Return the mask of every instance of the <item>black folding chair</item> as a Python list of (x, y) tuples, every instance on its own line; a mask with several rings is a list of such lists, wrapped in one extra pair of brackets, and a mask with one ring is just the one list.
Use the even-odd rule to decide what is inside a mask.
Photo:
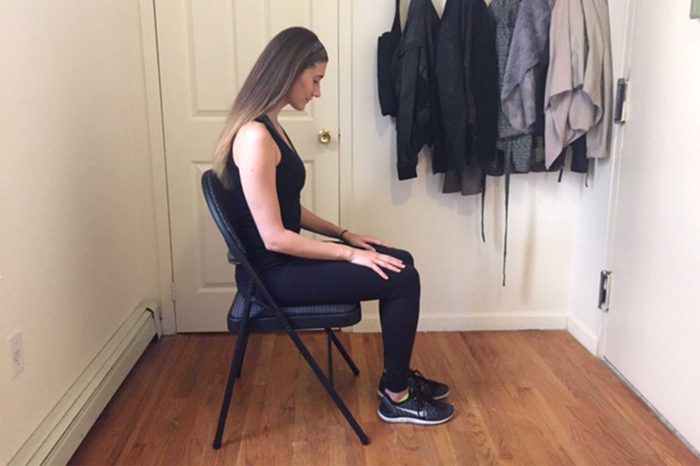
[[(202, 175), (202, 189), (209, 209), (229, 249), (228, 255), (229, 261), (237, 267), (241, 267), (249, 279), (242, 289), (238, 289), (228, 314), (228, 327), (230, 332), (238, 334), (213, 446), (218, 450), (221, 446), (221, 442), (236, 379), (240, 377), (243, 360), (250, 332), (268, 333), (286, 331), (293, 342), (364, 445), (368, 445), (370, 441), (333, 386), (333, 368), (332, 347), (335, 345), (355, 375), (359, 375), (359, 370), (341, 343), (334, 334), (333, 329), (354, 325), (361, 320), (361, 303), (335, 304), (294, 307), (280, 307), (263, 284), (247, 259), (245, 251), (233, 227), (231, 220), (234, 216), (234, 207), (231, 202), (231, 197), (210, 169)], [(324, 329), (328, 339), (328, 376), (325, 375), (296, 332), (303, 329)]]

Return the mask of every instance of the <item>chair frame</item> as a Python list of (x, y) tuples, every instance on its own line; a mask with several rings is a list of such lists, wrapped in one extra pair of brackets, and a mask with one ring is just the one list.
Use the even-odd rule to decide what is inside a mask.
[(243, 247), (227, 217), (222, 210), (214, 193), (214, 189), (223, 189), (211, 169), (202, 174), (202, 188), (206, 202), (213, 217), (227, 244), (229, 251), (228, 260), (237, 267), (242, 267), (251, 279), (248, 288), (245, 292), (238, 291), (245, 300), (245, 304), (236, 342), (235, 351), (232, 358), (226, 387), (222, 403), (213, 446), (216, 450), (221, 447), (224, 430), (236, 379), (240, 377), (245, 351), (251, 331), (251, 321), (256, 319), (250, 315), (253, 304), (259, 305), (274, 316), (283, 328), (356, 434), (363, 445), (368, 445), (370, 440), (336, 391), (333, 382), (334, 376), (332, 351), (333, 345), (337, 348), (356, 377), (359, 373), (359, 369), (329, 326), (324, 328), (327, 335), (328, 359), (328, 377), (324, 373), (299, 336), (294, 326), (282, 308), (277, 304), (248, 261)]

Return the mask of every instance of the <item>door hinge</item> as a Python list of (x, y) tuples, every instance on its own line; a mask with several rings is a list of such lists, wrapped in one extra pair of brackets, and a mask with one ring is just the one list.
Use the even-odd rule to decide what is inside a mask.
[(598, 300), (598, 308), (603, 311), (608, 313), (609, 309), (610, 283), (610, 279), (612, 272), (607, 270), (602, 270), (600, 274), (600, 278)]
[(615, 102), (614, 111), (614, 116), (613, 120), (615, 124), (621, 125), (625, 123), (626, 119), (626, 105), (628, 90), (628, 81), (624, 78), (619, 78), (617, 81)]
[(174, 281), (171, 281), (171, 299), (174, 304), (176, 301), (176, 286)]

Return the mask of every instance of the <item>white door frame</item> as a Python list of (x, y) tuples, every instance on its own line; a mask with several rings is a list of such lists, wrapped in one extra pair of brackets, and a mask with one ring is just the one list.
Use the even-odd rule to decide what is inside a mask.
[[(165, 152), (159, 66), (156, 38), (155, 6), (153, 0), (139, 0), (141, 22), (142, 48), (151, 152), (151, 161), (155, 215), (160, 297), (160, 317), (163, 335), (176, 334), (175, 307), (173, 300), (173, 271), (169, 205), (168, 201), (167, 170)], [(338, 46), (339, 54), (337, 58), (339, 67), (338, 85), (339, 139), (339, 223), (348, 228), (352, 226), (350, 203), (352, 196), (352, 10), (352, 2), (337, 1), (338, 5)]]
[(170, 216), (168, 198), (167, 180), (166, 176), (167, 172), (165, 153), (160, 86), (160, 78), (156, 34), (155, 11), (154, 0), (139, 0), (141, 27), (142, 51), (144, 70), (144, 74), (151, 154), (151, 161), (156, 232), (160, 302), (160, 322), (163, 334), (169, 335), (175, 333), (175, 310), (172, 291), (173, 275), (170, 230)]
[(353, 171), (353, 135), (352, 128), (353, 110), (352, 101), (353, 71), (352, 67), (353, 61), (352, 35), (353, 21), (353, 2), (338, 0), (338, 6), (338, 64), (338, 90), (339, 158), (339, 225), (349, 229), (353, 229), (351, 204), (353, 197), (352, 187)]
[[(603, 270), (612, 270), (613, 265), (617, 214), (620, 180), (620, 173), (623, 154), (625, 126), (624, 124), (615, 128), (613, 142), (611, 150), (611, 169), (607, 209), (606, 233)], [(622, 50), (622, 68), (618, 77), (630, 78), (629, 74), (631, 57), (631, 51), (634, 26), (635, 10), (635, 0), (627, 0), (624, 39)], [(608, 323), (608, 313), (604, 312), (599, 329), (596, 353), (597, 357), (604, 358)], [(626, 112), (630, 111), (630, 92), (627, 92)], [(610, 290), (614, 280), (614, 269), (607, 285)], [(610, 296), (607, 297), (609, 303)], [(611, 290), (608, 294), (615, 291)]]

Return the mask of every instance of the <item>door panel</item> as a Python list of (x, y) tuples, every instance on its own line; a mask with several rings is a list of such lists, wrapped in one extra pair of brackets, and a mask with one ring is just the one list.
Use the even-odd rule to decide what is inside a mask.
[(612, 268), (613, 274), (610, 309), (606, 324), (605, 358), (614, 366), (696, 447), (700, 448), (700, 320), (700, 287), (697, 282), (700, 275), (700, 183), (700, 137), (700, 86), (700, 24), (689, 20), (685, 2), (659, 2), (655, 0), (634, 0), (634, 23), (630, 51), (630, 100), (619, 173)]
[(322, 88), (322, 98), (313, 100), (302, 113), (286, 107), (280, 114), (280, 120), (303, 158), (307, 171), (307, 180), (302, 195), (303, 206), (332, 221), (338, 221), (338, 148), (336, 136), (327, 146), (318, 143), (318, 130), (327, 128), (334, 135), (338, 135), (337, 77), (337, 2), (326, 0), (156, 0), (156, 10), (171, 228), (177, 332), (226, 330), (226, 314), (235, 290), (232, 267), (226, 261), (225, 246), (211, 218), (201, 194), (200, 175), (210, 167), (213, 149), (235, 95), (262, 49), (278, 31), (296, 24), (314, 30), (327, 48), (330, 58)]

